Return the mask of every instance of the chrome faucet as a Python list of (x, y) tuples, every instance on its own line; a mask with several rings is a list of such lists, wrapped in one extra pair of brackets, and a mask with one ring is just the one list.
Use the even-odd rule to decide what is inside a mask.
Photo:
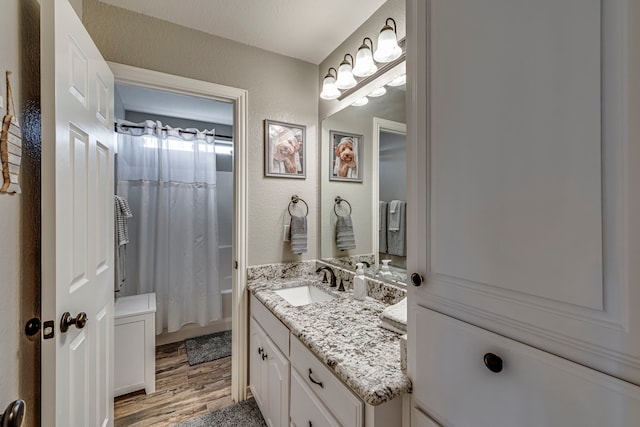
[[(330, 273), (331, 279), (330, 283), (330, 287), (336, 287), (337, 285), (337, 281), (335, 273), (330, 266), (320, 266), (316, 271), (316, 273), (320, 273), (322, 271), (327, 271)], [(324, 277), (323, 283), (327, 283), (326, 278), (326, 273)]]

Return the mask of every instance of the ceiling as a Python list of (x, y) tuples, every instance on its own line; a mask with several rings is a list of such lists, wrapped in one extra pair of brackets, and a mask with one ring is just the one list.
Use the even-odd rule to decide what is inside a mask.
[(180, 0), (100, 0), (102, 2), (239, 42), (316, 64), (320, 63), (375, 12), (387, 0), (191, 0), (187, 2)]
[(205, 122), (229, 125), (233, 125), (233, 105), (227, 102), (161, 91), (135, 86), (116, 84), (116, 90), (125, 110), (189, 119)]

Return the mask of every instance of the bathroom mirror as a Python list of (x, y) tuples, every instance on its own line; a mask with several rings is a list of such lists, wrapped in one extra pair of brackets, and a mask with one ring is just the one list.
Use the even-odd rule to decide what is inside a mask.
[[(405, 283), (406, 275), (406, 127), (405, 123), (406, 95), (405, 85), (399, 77), (404, 75), (406, 63), (402, 62), (341, 102), (341, 109), (323, 120), (321, 128), (321, 185), (320, 256), (324, 261), (344, 267), (355, 268), (355, 262), (366, 261), (372, 265), (366, 270), (367, 274), (380, 278)], [(342, 243), (335, 232), (338, 218), (350, 213), (356, 248), (341, 250)], [(344, 151), (345, 144), (350, 155), (345, 158), (345, 162), (357, 161), (358, 172), (353, 176), (359, 176), (362, 180), (336, 179), (344, 162), (335, 163)], [(368, 104), (355, 107), (352, 103), (380, 86), (387, 92), (377, 97), (367, 96)], [(388, 258), (391, 274), (380, 272), (381, 262)], [(390, 208), (394, 200), (402, 201), (393, 203), (392, 232), (387, 226)], [(380, 201), (386, 202), (386, 208), (380, 206)], [(337, 228), (342, 232), (342, 221)]]

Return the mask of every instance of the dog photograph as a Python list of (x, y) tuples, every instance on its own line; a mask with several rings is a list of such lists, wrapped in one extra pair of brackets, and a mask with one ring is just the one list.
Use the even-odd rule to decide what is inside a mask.
[(337, 181), (343, 181), (362, 182), (363, 178), (361, 160), (363, 157), (363, 136), (346, 132), (334, 131), (330, 131), (330, 138), (331, 142), (330, 147), (331, 151), (330, 156), (331, 160), (330, 165), (331, 169), (329, 174), (330, 180)]
[(265, 120), (265, 176), (291, 178), (306, 178), (305, 157), (305, 139), (306, 127), (302, 125), (297, 125), (269, 120)]

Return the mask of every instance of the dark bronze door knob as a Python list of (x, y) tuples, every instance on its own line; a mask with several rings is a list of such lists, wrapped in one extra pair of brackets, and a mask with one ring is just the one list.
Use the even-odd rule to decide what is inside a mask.
[(88, 320), (86, 313), (81, 312), (75, 317), (71, 317), (71, 314), (69, 312), (65, 312), (62, 316), (60, 324), (60, 329), (62, 333), (67, 332), (70, 326), (74, 325), (78, 329), (84, 328)]
[(412, 273), (410, 277), (411, 281), (412, 284), (417, 287), (421, 286), (423, 284), (424, 280), (423, 276), (417, 273)]
[(503, 363), (502, 358), (497, 355), (493, 353), (486, 353), (483, 359), (486, 366), (491, 372), (498, 373), (503, 370)]

